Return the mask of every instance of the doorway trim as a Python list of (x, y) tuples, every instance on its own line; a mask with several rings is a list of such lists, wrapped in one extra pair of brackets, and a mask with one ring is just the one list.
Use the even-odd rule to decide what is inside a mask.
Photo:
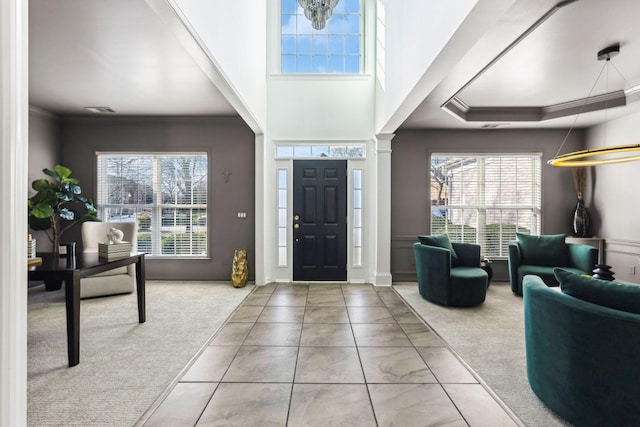
[[(278, 146), (329, 146), (334, 147), (352, 146), (362, 147), (362, 157), (336, 157), (332, 158), (347, 160), (347, 283), (372, 283), (369, 270), (372, 265), (370, 259), (374, 253), (369, 245), (375, 244), (371, 237), (372, 228), (375, 224), (372, 214), (374, 200), (370, 193), (374, 189), (368, 169), (369, 163), (373, 160), (366, 157), (366, 153), (372, 149), (367, 141), (350, 142), (335, 142), (293, 143), (288, 141), (273, 144), (275, 157), (273, 172), (273, 186), (270, 192), (273, 196), (270, 212), (273, 218), (272, 229), (273, 242), (271, 247), (273, 272), (271, 281), (278, 283), (293, 283), (293, 215), (292, 211), (293, 203), (293, 160), (312, 160), (333, 159), (329, 157), (284, 156), (278, 153)], [(360, 207), (361, 222), (358, 230), (360, 241), (358, 256), (354, 258), (354, 170), (360, 175), (361, 183), (360, 194), (362, 203)], [(284, 173), (286, 181), (286, 188), (279, 188), (280, 173)], [(283, 231), (285, 236), (286, 246), (281, 245)], [(283, 194), (287, 195), (285, 201), (279, 201)], [(286, 206), (285, 213), (280, 212), (282, 206)], [(304, 281), (296, 281), (296, 283), (311, 283)]]

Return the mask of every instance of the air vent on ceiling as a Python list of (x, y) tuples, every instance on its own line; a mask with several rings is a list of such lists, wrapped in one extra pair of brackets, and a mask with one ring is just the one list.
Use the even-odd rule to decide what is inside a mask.
[(114, 111), (111, 107), (83, 107), (87, 110), (96, 113), (115, 113), (115, 109)]
[(499, 127), (504, 125), (505, 124), (495, 123), (486, 123), (481, 126), (481, 128), (487, 129), (491, 129)]

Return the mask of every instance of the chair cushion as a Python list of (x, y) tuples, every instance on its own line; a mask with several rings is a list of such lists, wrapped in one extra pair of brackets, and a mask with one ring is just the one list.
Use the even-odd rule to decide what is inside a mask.
[(451, 267), (458, 267), (459, 261), (457, 255), (453, 247), (447, 234), (442, 234), (440, 235), (419, 235), (418, 239), (422, 245), (439, 247), (450, 250), (451, 255)]
[(556, 267), (570, 266), (568, 249), (565, 240), (566, 234), (546, 235), (532, 235), (516, 233), (516, 237), (521, 249), (522, 260), (522, 264)]
[(555, 268), (554, 273), (559, 282), (562, 292), (582, 300), (610, 308), (632, 313), (640, 314), (640, 286), (612, 281), (607, 281), (573, 273), (560, 268)]

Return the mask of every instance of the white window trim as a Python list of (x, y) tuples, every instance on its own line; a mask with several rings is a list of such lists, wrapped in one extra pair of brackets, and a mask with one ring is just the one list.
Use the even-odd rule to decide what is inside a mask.
[[(98, 151), (95, 153), (96, 163), (96, 170), (99, 174), (98, 159), (100, 155), (127, 156), (151, 156), (156, 157), (155, 162), (159, 161), (160, 157), (179, 156), (187, 156), (204, 155), (207, 159), (207, 204), (192, 204), (188, 205), (165, 203), (159, 203), (161, 190), (161, 181), (154, 175), (158, 172), (159, 168), (154, 167), (153, 190), (153, 204), (101, 204), (97, 198), (96, 203), (96, 207), (98, 211), (98, 217), (102, 219), (106, 218), (106, 209), (111, 208), (124, 208), (135, 209), (142, 208), (151, 210), (154, 214), (152, 216), (152, 230), (160, 230), (162, 226), (162, 210), (174, 208), (181, 209), (204, 209), (207, 218), (205, 250), (206, 254), (190, 254), (186, 255), (172, 254), (163, 255), (161, 253), (162, 238), (160, 233), (151, 232), (152, 248), (156, 249), (153, 253), (149, 253), (145, 256), (150, 259), (178, 259), (182, 260), (191, 259), (210, 259), (210, 250), (211, 244), (210, 240), (209, 225), (211, 218), (209, 206), (210, 196), (209, 180), (211, 167), (210, 154), (204, 151), (186, 151), (182, 152), (154, 151), (133, 152), (121, 151)], [(100, 177), (96, 175), (96, 184), (98, 188), (97, 194), (100, 194)]]

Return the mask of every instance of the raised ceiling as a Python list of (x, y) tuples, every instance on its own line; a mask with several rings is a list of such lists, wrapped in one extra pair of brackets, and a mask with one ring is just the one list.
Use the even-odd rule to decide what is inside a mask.
[[(528, 116), (514, 121), (514, 114), (579, 100), (587, 96), (604, 64), (596, 59), (596, 51), (618, 42), (622, 53), (612, 60), (615, 68), (601, 78), (592, 95), (625, 89), (640, 84), (640, 33), (637, 29), (640, 0), (578, 0), (561, 7), (518, 43), (513, 42), (558, 2), (550, 0), (516, 0), (507, 13), (463, 56), (455, 59), (455, 65), (443, 80), (434, 85), (417, 109), (407, 116), (400, 128), (472, 128), (497, 125), (516, 128), (587, 126), (639, 110), (638, 95), (626, 98), (627, 106), (581, 114), (576, 123), (575, 115), (541, 121)], [(238, 115), (234, 108), (145, 0), (30, 0), (30, 105), (58, 114), (92, 114), (83, 107), (111, 107), (120, 115)], [(490, 112), (482, 120), (466, 122), (440, 107), (452, 101), (472, 112)], [(467, 31), (471, 29), (464, 23), (460, 30)]]
[[(640, 2), (629, 0), (578, 0), (580, 1), (547, 2), (545, 9), (532, 9), (531, 5), (546, 2), (520, 1), (515, 3), (508, 14), (501, 18), (493, 29), (469, 51), (466, 58), (462, 58), (456, 68), (471, 67), (473, 71), (461, 79), (459, 70), (454, 69), (408, 118), (402, 126), (410, 128), (437, 127), (457, 127), (470, 128), (497, 125), (504, 127), (553, 127), (590, 126), (615, 117), (638, 111), (638, 93), (623, 97), (614, 93), (640, 84), (640, 34), (636, 20), (640, 15)], [(611, 60), (611, 66), (605, 67), (604, 61), (597, 61), (597, 51), (616, 43), (620, 44), (620, 54)], [(589, 107), (584, 98), (612, 93), (607, 102)], [(459, 113), (445, 117), (440, 109), (444, 105)], [(482, 49), (499, 44), (500, 48), (484, 55)], [(626, 107), (609, 108), (626, 102)], [(470, 120), (466, 124), (461, 117)], [(576, 121), (576, 112), (581, 112)], [(601, 110), (608, 106), (606, 113)]]

